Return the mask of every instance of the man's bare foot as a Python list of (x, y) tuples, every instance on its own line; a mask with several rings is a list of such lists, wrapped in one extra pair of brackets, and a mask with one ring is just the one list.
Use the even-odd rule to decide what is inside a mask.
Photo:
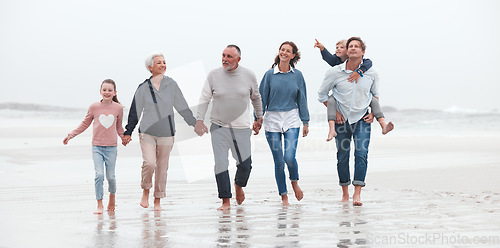
[(326, 140), (327, 141), (331, 141), (335, 136), (336, 138), (337, 134), (335, 130), (335, 123), (332, 119), (331, 121), (328, 121), (329, 125), (329, 131), (328, 136)]
[(355, 185), (355, 191), (353, 195), (353, 205), (356, 206), (361, 206), (363, 205), (360, 198), (361, 191), (362, 187), (358, 185)]
[(96, 214), (102, 214), (103, 212), (103, 207), (102, 198), (101, 200), (97, 200), (97, 210), (93, 213)]
[(242, 187), (237, 185), (235, 182), (234, 186), (235, 186), (236, 197), (236, 201), (238, 205), (241, 205), (245, 199), (245, 194)]
[(298, 183), (298, 181), (293, 181), (291, 182), (292, 186), (293, 190), (294, 190), (295, 196), (298, 201), (302, 200), (303, 196), (303, 192), (299, 186)]
[(216, 210), (225, 211), (230, 209), (230, 198), (222, 198), (223, 203), (222, 203), (221, 207), (220, 207)]
[(347, 202), (349, 201), (349, 197), (348, 186), (342, 186), (342, 191), (343, 193), (341, 202)]
[(107, 209), (107, 211), (115, 211), (115, 194), (110, 194), (109, 197), (109, 201)]
[(360, 195), (353, 195), (353, 205), (356, 206), (361, 206), (364, 204), (361, 202)]
[(282, 206), (288, 206), (290, 205), (288, 201), (288, 197), (286, 194), (281, 196), (282, 200)]
[(384, 135), (388, 133), (394, 129), (394, 124), (391, 122), (390, 122), (382, 128), (382, 134), (384, 134)]
[(140, 205), (141, 206), (144, 208), (148, 208), (149, 206), (148, 200), (149, 198), (149, 188), (148, 190), (144, 189), (143, 191), (143, 195), (141, 200)]
[(160, 202), (160, 198), (155, 198), (154, 201), (154, 211), (162, 211), (163, 209), (161, 207)]

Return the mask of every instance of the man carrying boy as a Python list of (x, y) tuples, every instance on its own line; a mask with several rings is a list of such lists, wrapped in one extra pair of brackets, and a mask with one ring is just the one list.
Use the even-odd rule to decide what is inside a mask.
[(359, 78), (357, 83), (352, 83), (348, 81), (349, 76), (363, 65), (363, 57), (365, 53), (365, 43), (358, 37), (352, 37), (347, 42), (347, 46), (348, 60), (343, 63), (328, 70), (318, 93), (319, 101), (323, 103), (328, 100), (328, 93), (331, 89), (338, 105), (338, 109), (346, 121), (342, 123), (336, 123), (335, 127), (337, 134), (336, 138), (337, 154), (337, 170), (339, 179), (339, 183), (343, 192), (342, 201), (345, 202), (349, 200), (348, 186), (351, 182), (349, 168), (349, 162), (351, 139), (354, 139), (355, 153), (354, 179), (352, 182), (355, 188), (353, 196), (353, 204), (360, 207), (362, 204), (360, 196), (362, 187), (365, 187), (365, 179), (367, 168), (368, 147), (370, 142), (371, 124), (373, 121), (373, 114), (369, 114), (368, 110), (372, 97), (378, 97), (378, 72), (373, 68), (365, 72), (363, 77)]

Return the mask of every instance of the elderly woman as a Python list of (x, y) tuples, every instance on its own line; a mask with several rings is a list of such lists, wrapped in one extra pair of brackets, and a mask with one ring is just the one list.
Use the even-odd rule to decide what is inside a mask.
[(166, 183), (168, 166), (170, 153), (173, 147), (175, 131), (174, 113), (173, 108), (179, 112), (187, 124), (194, 127), (196, 123), (196, 121), (177, 83), (171, 78), (164, 75), (166, 68), (165, 57), (160, 53), (154, 53), (147, 57), (145, 63), (146, 67), (152, 76), (139, 85), (136, 91), (129, 111), (128, 120), (124, 134), (123, 142), (124, 146), (130, 142), (132, 133), (137, 124), (139, 119), (142, 119), (139, 128), (139, 137), (143, 160), (141, 186), (143, 190), (143, 194), (140, 205), (145, 208), (149, 208), (149, 192), (153, 185), (152, 180), (153, 175), (156, 171), (154, 186), (154, 211), (161, 211), (160, 199), (166, 197)]

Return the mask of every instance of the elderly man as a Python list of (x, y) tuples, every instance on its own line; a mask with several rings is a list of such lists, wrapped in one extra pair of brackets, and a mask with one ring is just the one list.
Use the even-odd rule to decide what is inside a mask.
[(224, 50), (222, 56), (222, 67), (211, 71), (208, 75), (201, 93), (196, 120), (195, 131), (200, 136), (209, 131), (203, 122), (210, 102), (212, 100), (211, 121), (210, 131), (215, 164), (215, 174), (218, 190), (218, 197), (222, 199), (222, 206), (217, 210), (226, 210), (230, 208), (231, 188), (230, 179), (228, 171), (228, 151), (231, 150), (232, 156), (237, 162), (237, 169), (234, 182), (237, 203), (241, 204), (245, 198), (243, 189), (247, 184), (251, 169), (251, 146), (250, 142), (252, 118), (250, 106), (250, 99), (254, 109), (256, 118), (252, 128), (257, 134), (260, 129), (262, 121), (262, 104), (255, 73), (238, 65), (241, 58), (241, 51), (237, 45), (228, 45)]
[(345, 202), (349, 201), (349, 197), (348, 186), (351, 182), (349, 168), (349, 162), (351, 139), (354, 139), (355, 153), (354, 179), (352, 182), (355, 188), (353, 196), (353, 204), (360, 207), (362, 204), (360, 196), (362, 187), (365, 187), (365, 179), (367, 168), (368, 147), (370, 142), (371, 124), (373, 121), (373, 114), (368, 114), (368, 108), (373, 97), (378, 97), (378, 73), (374, 67), (364, 73), (363, 77), (359, 78), (357, 83), (353, 83), (348, 81), (349, 76), (363, 65), (363, 57), (365, 53), (365, 43), (358, 37), (352, 37), (347, 42), (347, 46), (348, 60), (342, 64), (336, 66), (327, 71), (325, 78), (318, 93), (320, 102), (325, 103), (328, 99), (328, 94), (331, 89), (333, 91), (333, 95), (337, 101), (337, 109), (346, 121), (335, 123), (337, 154), (337, 170), (339, 179), (339, 183), (343, 192), (342, 201)]

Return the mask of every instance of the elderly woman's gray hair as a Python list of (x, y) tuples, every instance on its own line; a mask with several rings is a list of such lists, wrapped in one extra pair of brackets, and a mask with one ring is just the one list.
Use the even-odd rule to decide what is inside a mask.
[(149, 68), (150, 65), (152, 68), (154, 61), (155, 57), (156, 57), (160, 56), (164, 58), (164, 55), (160, 52), (154, 52), (152, 53), (146, 58), (145, 63), (146, 69), (150, 72), (151, 72)]

